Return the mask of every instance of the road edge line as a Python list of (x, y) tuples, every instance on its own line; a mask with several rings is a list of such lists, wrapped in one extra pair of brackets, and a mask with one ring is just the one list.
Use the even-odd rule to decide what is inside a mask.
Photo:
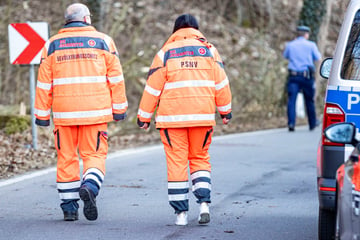
[[(29, 173), (4, 180), (0, 180), (0, 188), (26, 180), (45, 175), (56, 171), (56, 167), (51, 167), (49, 168)], [(118, 157), (126, 155), (130, 155), (135, 153), (139, 153), (149, 151), (156, 150), (160, 148), (164, 148), (162, 144), (158, 144), (156, 145), (148, 146), (132, 148), (120, 150), (112, 153), (108, 153), (107, 160), (111, 160)], [(212, 139), (215, 141), (224, 140), (222, 139), (232, 138), (240, 136), (259, 135), (266, 133), (275, 133), (284, 131), (284, 128), (279, 128), (275, 129), (271, 129), (248, 132), (237, 133), (218, 136), (216, 136)]]

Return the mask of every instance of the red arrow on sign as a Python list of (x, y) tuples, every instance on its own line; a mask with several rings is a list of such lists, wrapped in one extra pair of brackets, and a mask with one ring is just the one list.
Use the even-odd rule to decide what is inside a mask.
[(37, 32), (32, 29), (28, 24), (24, 23), (15, 23), (17, 24), (12, 24), (10, 25), (18, 31), (29, 43), (29, 44), (15, 60), (12, 64), (26, 64), (30, 63), (33, 58), (37, 55), (44, 45), (45, 44), (45, 40), (40, 36), (39, 36)]

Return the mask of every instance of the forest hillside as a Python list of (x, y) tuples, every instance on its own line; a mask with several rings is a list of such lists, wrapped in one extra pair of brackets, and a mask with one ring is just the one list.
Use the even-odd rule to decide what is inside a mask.
[[(127, 95), (129, 103), (128, 117), (124, 122), (111, 123), (109, 129), (110, 139), (109, 144), (112, 151), (126, 147), (153, 143), (159, 140), (158, 133), (154, 128), (147, 132), (140, 131), (136, 125), (136, 112), (145, 83), (150, 64), (155, 54), (172, 32), (174, 21), (180, 14), (189, 13), (195, 16), (199, 21), (200, 29), (210, 42), (217, 47), (225, 63), (225, 69), (229, 78), (233, 96), (233, 118), (229, 126), (218, 125), (215, 129), (215, 134), (221, 134), (286, 126), (286, 96), (284, 90), (287, 72), (286, 62), (282, 57), (282, 52), (287, 41), (292, 40), (295, 36), (295, 29), (298, 24), (305, 24), (311, 26), (313, 40), (316, 41), (324, 57), (332, 56), (344, 11), (349, 1), (331, 0), (216, 0), (79, 0), (91, 9), (93, 24), (98, 30), (108, 34), (114, 39), (118, 49), (125, 76)], [(0, 173), (0, 177), (7, 177), (20, 172), (52, 165), (56, 162), (56, 154), (53, 146), (52, 129), (39, 129), (39, 149), (35, 151), (31, 147), (29, 78), (29, 66), (10, 65), (9, 60), (8, 26), (10, 23), (33, 22), (48, 22), (50, 26), (50, 35), (54, 35), (64, 24), (63, 14), (66, 7), (75, 1), (65, 0), (57, 1), (35, 0), (0, 0)], [(326, 82), (318, 77), (317, 105), (319, 118), (321, 118), (323, 96)], [(23, 111), (25, 105), (25, 116), (18, 116)], [(299, 122), (307, 123), (303, 118)]]

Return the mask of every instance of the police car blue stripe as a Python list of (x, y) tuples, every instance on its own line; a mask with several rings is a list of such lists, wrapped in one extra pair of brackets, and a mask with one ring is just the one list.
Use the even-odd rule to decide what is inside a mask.
[(339, 90), (332, 90), (328, 89), (326, 98), (326, 102), (335, 104), (339, 106), (345, 114), (345, 121), (349, 122), (353, 122), (358, 125), (360, 125), (360, 92), (356, 91), (352, 91), (354, 90), (353, 86), (345, 91), (345, 89), (340, 90), (340, 88), (337, 89)]

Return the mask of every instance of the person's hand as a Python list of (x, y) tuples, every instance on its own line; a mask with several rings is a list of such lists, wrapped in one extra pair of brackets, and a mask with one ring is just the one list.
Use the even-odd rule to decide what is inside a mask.
[(231, 120), (224, 117), (223, 119), (222, 117), (223, 124), (227, 125), (230, 121)]
[(140, 118), (137, 119), (137, 123), (139, 127), (139, 128), (147, 130), (149, 130), (150, 124), (150, 122), (143, 122), (138, 119)]
[(232, 117), (232, 113), (231, 112), (227, 114), (221, 114), (221, 117), (224, 125), (227, 125), (230, 121), (230, 120)]
[(147, 130), (149, 129), (149, 123), (146, 122), (143, 124), (144, 125), (139, 128)]

